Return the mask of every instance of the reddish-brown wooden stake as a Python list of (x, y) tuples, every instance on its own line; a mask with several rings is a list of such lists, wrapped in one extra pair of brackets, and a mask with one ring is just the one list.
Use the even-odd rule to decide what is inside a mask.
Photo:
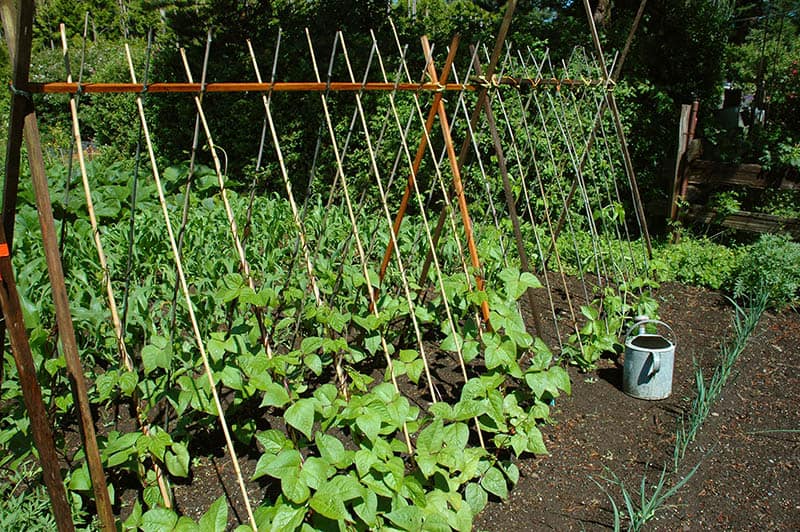
[[(516, 0), (509, 0), (495, 43), (494, 49), (485, 73), (485, 78), (492, 79), (495, 69), (502, 51), (506, 36), (510, 26), (516, 6)], [(487, 99), (488, 87), (483, 87), (479, 93), (475, 109), (471, 112), (469, 131), (475, 130), (482, 111)], [(472, 141), (469, 132), (463, 142), (458, 158), (458, 166), (459, 170), (463, 169), (467, 159)], [(434, 246), (438, 244), (446, 218), (446, 212), (443, 208), (433, 235)], [(419, 283), (421, 287), (427, 277), (432, 260), (432, 254), (430, 250), (422, 267)]]
[[(481, 265), (474, 239), (471, 220), (461, 178), (459, 163), (453, 144), (449, 122), (443, 102), (440, 100), (435, 102), (447, 153), (453, 176), (453, 184), (463, 224), (471, 262), (476, 271), (476, 288), (480, 291), (484, 290), (484, 280), (481, 272)], [(421, 40), (425, 56), (428, 63), (428, 73), (433, 81), (437, 83), (437, 73), (432, 61), (430, 47), (427, 37), (423, 36)], [(485, 322), (489, 324), (489, 309), (488, 302), (484, 300), (481, 304), (482, 315)]]
[[(78, 412), (85, 453), (95, 496), (96, 507), (103, 528), (110, 531), (116, 527), (94, 429), (83, 372), (77, 351), (77, 347), (58, 247), (37, 121), (32, 101), (21, 91), (28, 90), (28, 66), (21, 66), (22, 61), (29, 63), (32, 37), (32, 16), (34, 7), (32, 0), (22, 0), (19, 4), (18, 17), (14, 15), (14, 6), (7, 0), (2, 3), (2, 13), (5, 27), (13, 27), (16, 40), (13, 50), (15, 67), (14, 83), (17, 90), (14, 96), (22, 96), (27, 103), (23, 115), (22, 128), (27, 150), (42, 235), (46, 261), (50, 278), (62, 348), (66, 361), (74, 399)], [(4, 306), (4, 311), (14, 302), (10, 299)], [(22, 326), (24, 331), (24, 324), (17, 320), (15, 327)], [(16, 129), (12, 134), (17, 138), (20, 134)], [(24, 349), (18, 341), (14, 340), (20, 349)], [(4, 217), (12, 216), (11, 212), (6, 212)], [(9, 268), (9, 280), (13, 278)]]
[[(20, 93), (12, 97), (6, 157), (6, 167), (2, 217), (4, 222), (0, 230), (0, 301), (4, 320), (0, 340), (0, 350), (3, 345), (7, 328), (27, 413), (31, 423), (31, 431), (39, 456), (43, 479), (48, 491), (57, 527), (62, 532), (74, 530), (71, 512), (61, 474), (50, 421), (47, 416), (41, 393), (26, 331), (10, 258), (11, 242), (6, 239), (6, 229), (13, 232), (20, 165), (20, 156), (25, 116), (28, 110), (29, 101)], [(30, 56), (30, 44), (23, 41), (20, 47), (17, 40), (27, 32), (18, 32), (19, 27), (31, 28), (33, 2), (22, 2), (18, 14), (10, 1), (3, 1), (0, 9), (11, 61), (14, 66), (14, 80), (26, 80), (29, 72)]]
[(0, 229), (0, 301), (17, 369), (19, 384), (22, 390), (24, 403), (31, 425), (31, 431), (39, 456), (44, 482), (47, 488), (58, 530), (63, 532), (74, 530), (70, 507), (67, 499), (54, 442), (50, 421), (47, 416), (40, 389), (27, 335), (4, 232)]
[[(413, 189), (418, 171), (428, 145), (428, 139), (434, 123), (442, 97), (442, 93), (436, 92), (424, 128), (424, 132), (419, 144), (405, 190), (393, 224), (393, 233), (397, 236), (407, 208), (411, 193)], [(460, 40), (460, 35), (456, 33), (451, 42), (449, 52), (442, 70), (441, 83), (447, 82)], [(390, 239), (379, 271), (379, 280), (383, 281), (394, 248), (392, 239)]]

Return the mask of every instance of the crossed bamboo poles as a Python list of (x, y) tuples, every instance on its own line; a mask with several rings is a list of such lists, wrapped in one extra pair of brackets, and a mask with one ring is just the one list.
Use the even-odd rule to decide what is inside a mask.
[[(506, 77), (490, 78), (492, 82), (482, 81), (479, 73), (480, 84), (471, 86), (463, 85), (456, 86), (445, 83), (447, 79), (446, 66), (441, 72), (441, 82), (434, 66), (430, 49), (423, 43), (428, 74), (432, 82), (414, 84), (407, 75), (408, 81), (404, 82), (398, 81), (390, 82), (383, 65), (379, 50), (373, 35), (373, 52), (377, 53), (383, 79), (379, 84), (357, 83), (348, 58), (343, 36), (337, 33), (337, 42), (341, 42), (342, 49), (347, 63), (350, 81), (341, 86), (331, 83), (322, 83), (311, 43), (310, 35), (307, 34), (308, 42), (317, 81), (303, 90), (318, 90), (325, 115), (326, 126), (336, 159), (336, 174), (341, 184), (346, 200), (348, 212), (359, 254), (359, 258), (368, 287), (368, 292), (373, 313), (378, 313), (375, 287), (371, 286), (369, 272), (367, 266), (367, 257), (360, 238), (357, 223), (357, 218), (349, 193), (343, 162), (344, 154), (338, 151), (336, 135), (333, 129), (331, 115), (327, 105), (327, 93), (320, 89), (324, 85), (326, 90), (350, 90), (354, 95), (357, 108), (353, 118), (358, 117), (367, 142), (371, 169), (380, 193), (381, 207), (390, 228), (390, 247), (398, 250), (396, 220), (393, 224), (388, 207), (386, 191), (382, 179), (382, 173), (378, 165), (376, 156), (377, 150), (372, 144), (369, 128), (361, 102), (362, 93), (369, 90), (386, 90), (390, 96), (392, 116), (402, 141), (401, 146), (402, 154), (398, 153), (398, 160), (403, 154), (411, 171), (406, 195), (410, 197), (412, 189), (423, 217), (425, 235), (430, 247), (428, 263), (432, 262), (436, 271), (436, 278), (444, 300), (450, 330), (453, 334), (457, 334), (457, 328), (449, 309), (449, 303), (444, 293), (443, 278), (436, 250), (436, 245), (442, 229), (432, 231), (427, 219), (421, 193), (415, 177), (419, 164), (412, 160), (400, 118), (394, 102), (395, 95), (401, 91), (413, 88), (416, 92), (425, 91), (435, 91), (434, 100), (429, 116), (439, 117), (445, 142), (445, 149), (453, 176), (453, 184), (467, 242), (469, 260), (477, 273), (475, 278), (476, 288), (482, 289), (483, 278), (480, 273), (480, 265), (472, 231), (472, 224), (461, 181), (461, 169), (464, 164), (464, 157), (456, 157), (452, 141), (451, 130), (440, 96), (442, 91), (459, 90), (459, 99), (467, 90), (478, 90), (482, 91), (479, 101), (485, 105), (486, 91), (500, 85), (503, 79), (509, 84), (519, 84), (519, 78)], [(226, 439), (226, 444), (231, 455), (248, 512), (248, 517), (254, 526), (254, 521), (251, 507), (238, 464), (214, 382), (204, 350), (202, 338), (197, 322), (183, 269), (179, 245), (174, 236), (166, 209), (166, 205), (148, 128), (144, 115), (142, 94), (138, 93), (136, 100), (157, 187), (178, 274), (180, 287), (187, 304), (190, 319), (214, 400), (218, 411), (220, 424)], [(199, 92), (195, 97), (199, 121), (202, 125), (213, 160), (221, 195), (225, 208), (235, 250), (239, 258), (243, 276), (250, 287), (254, 288), (254, 283), (245, 254), (235, 217), (226, 196), (224, 177), (219, 159), (217, 155), (210, 129), (203, 112), (200, 92), (196, 90), (204, 87), (207, 91), (210, 87), (204, 83), (195, 85), (184, 56), (185, 67), (189, 81), (181, 90), (191, 90)], [(70, 105), (73, 118), (73, 132), (77, 141), (79, 162), (92, 228), (93, 236), (103, 272), (107, 295), (122, 365), (128, 368), (132, 363), (124, 345), (124, 340), (109, 278), (99, 234), (99, 228), (91, 206), (91, 196), (80, 139), (80, 133), (77, 118), (77, 107), (73, 99)], [(304, 234), (302, 218), (292, 195), (290, 181), (285, 166), (281, 160), (281, 174), (286, 186), (292, 209), (292, 217), (297, 229), (304, 261), (311, 288), (316, 302), (320, 302), (320, 293), (315, 283), (314, 271), (309, 246)], [(414, 304), (403, 260), (398, 251), (394, 255), (402, 282), (402, 289), (409, 308), (409, 314), (414, 326), (417, 343), (424, 363), (431, 400), (435, 402), (437, 398), (437, 391), (433, 384), (419, 328), (415, 317)], [(281, 158), (279, 139), (270, 115), (269, 93), (283, 89), (275, 83), (264, 84), (261, 80), (257, 64), (253, 58), (256, 74), (259, 79), (257, 90), (264, 90), (266, 120), (270, 128), (270, 134), (278, 157)], [(154, 93), (158, 89), (152, 85), (141, 85), (137, 83), (130, 56), (128, 55), (132, 84), (120, 89), (129, 90), (133, 87), (144, 88), (151, 88)], [(385, 338), (381, 334), (381, 339), (390, 372), (397, 391), (399, 392), (392, 368), (392, 362)], [(92, 87), (73, 83), (68, 75), (68, 81), (63, 87), (73, 93), (85, 88), (87, 92), (93, 92)], [(442, 179), (438, 164), (434, 164), (446, 203), (449, 202), (447, 187)], [(463, 378), (467, 379), (466, 369), (461, 354), (459, 342), (456, 342)], [(271, 349), (269, 339), (262, 326), (262, 338), (268, 357)], [(446, 218), (445, 211), (450, 214), (451, 227), (456, 234), (452, 208), (443, 211), (442, 221)], [(430, 149), (429, 137), (432, 122), (424, 131), (423, 140)], [(465, 142), (466, 148), (462, 148), (462, 155), (474, 140), (471, 129), (470, 136)], [(481, 309), (484, 321), (488, 322), (488, 305)], [(409, 452), (413, 450), (406, 428), (405, 434)], [(463, 249), (459, 248), (462, 264), (467, 262)], [(415, 94), (415, 103), (421, 119), (421, 113), (418, 100)], [(451, 48), (451, 54), (455, 54), (456, 42)], [(424, 153), (426, 146), (418, 149), (417, 153)], [(390, 248), (385, 257), (393, 255)], [(560, 81), (556, 86), (567, 85)], [(470, 128), (475, 127), (470, 119)], [(341, 369), (337, 361), (337, 372)], [(402, 215), (398, 214), (398, 218), (402, 221)], [(489, 62), (497, 61), (494, 57)], [(259, 309), (253, 309), (257, 314)], [(450, 57), (447, 62), (452, 63)], [(251, 54), (254, 58), (251, 46)], [(214, 86), (212, 90), (219, 88)], [(384, 266), (382, 273), (386, 271)], [(529, 205), (528, 210), (532, 212)]]

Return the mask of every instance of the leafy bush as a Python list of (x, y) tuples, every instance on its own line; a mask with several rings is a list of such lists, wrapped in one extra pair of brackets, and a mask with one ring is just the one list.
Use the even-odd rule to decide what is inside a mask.
[(33, 531), (44, 530), (48, 531), (56, 528), (55, 520), (51, 512), (49, 500), (44, 486), (37, 481), (38, 473), (36, 469), (24, 465), (18, 469), (8, 469), (8, 478), (4, 474), (0, 484), (0, 530), (28, 530)]
[(684, 237), (679, 243), (654, 250), (653, 266), (660, 280), (668, 280), (715, 289), (719, 289), (728, 284), (734, 271), (736, 270), (738, 253), (735, 249), (714, 242), (706, 238), (696, 239), (689, 237)]
[(760, 237), (758, 241), (746, 248), (733, 277), (733, 291), (734, 297), (739, 298), (756, 294), (763, 289), (768, 293), (768, 305), (775, 307), (781, 307), (791, 303), (797, 299), (800, 288), (800, 270), (798, 266), (800, 262), (800, 244), (791, 241), (787, 236), (770, 234), (765, 234)]

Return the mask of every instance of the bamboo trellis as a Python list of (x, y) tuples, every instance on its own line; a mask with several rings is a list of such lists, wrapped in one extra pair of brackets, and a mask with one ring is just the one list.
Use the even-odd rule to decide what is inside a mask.
[[(181, 241), (188, 219), (191, 176), (201, 130), (210, 156), (233, 247), (244, 281), (255, 291), (262, 273), (254, 269), (239, 227), (251, 228), (253, 193), (243, 224), (229, 202), (225, 174), (214, 139), (214, 124), (206, 117), (204, 94), (225, 92), (252, 93), (264, 106), (257, 165), (273, 156), (291, 213), (294, 250), (286, 283), (295, 282), (294, 261), (300, 256), (305, 272), (297, 281), (319, 307), (333, 308), (354, 295), (337, 293), (345, 267), (360, 270), (371, 315), (379, 319), (383, 293), (394, 295), (407, 307), (414, 345), (423, 360), (426, 401), (434, 403), (444, 398), (432, 370), (431, 349), (418, 316), (424, 307), (429, 282), (444, 305), (444, 335), (454, 338), (457, 370), (465, 384), (473, 370), (466, 362), (463, 351), (466, 325), (455, 318), (445, 285), (447, 274), (462, 275), (470, 291), (483, 291), (488, 281), (479, 248), (482, 227), (495, 227), (502, 251), (500, 260), (543, 277), (544, 291), (529, 290), (523, 304), (534, 322), (536, 334), (562, 345), (570, 331), (580, 340), (576, 298), (589, 302), (592, 289), (622, 282), (643, 273), (636, 262), (602, 248), (612, 239), (623, 240), (632, 256), (632, 229), (621, 216), (598, 217), (598, 212), (629, 202), (634, 205), (636, 227), (649, 251), (647, 228), (613, 92), (614, 85), (590, 16), (595, 54), (578, 51), (558, 68), (547, 53), (516, 49), (504, 42), (516, 2), (511, 1), (492, 51), (473, 47), (465, 75), (460, 80), (455, 63), (460, 39), (454, 38), (440, 71), (427, 39), (422, 39), (422, 81), (414, 82), (405, 49), (395, 33), (396, 54), (385, 54), (374, 34), (364, 73), (354, 72), (344, 36), (337, 32), (324, 81), (311, 34), (305, 32), (314, 81), (276, 81), (279, 33), (270, 82), (263, 81), (254, 44), (246, 42), (256, 81), (206, 83), (205, 63), (201, 82), (195, 82), (186, 54), (180, 50), (187, 82), (139, 83), (129, 50), (130, 83), (74, 82), (68, 67), (66, 81), (29, 83), (31, 2), (22, 2), (17, 25), (9, 1), (1, 4), (15, 70), (3, 213), (5, 239), (10, 249), (23, 129), (26, 139), (63, 348), (76, 386), (86, 453), (101, 521), (110, 529), (114, 521), (95, 440), (54, 231), (32, 94), (67, 93), (85, 198), (122, 368), (133, 371), (136, 365), (125, 346), (124, 318), (120, 320), (103, 245), (103, 231), (94, 214), (90, 181), (85, 165), (76, 94), (132, 94), (159, 200), (180, 291), (237, 480), (250, 525), (257, 526), (220, 397), (221, 387), (212, 370), (206, 350), (206, 334), (197, 317)], [(188, 94), (196, 109), (195, 133), (181, 229), (174, 232), (145, 109), (144, 94)], [(301, 207), (292, 188), (299, 182), (285, 156), (283, 133), (273, 117), (276, 93), (318, 93), (321, 121), (305, 198)], [(315, 236), (309, 228), (309, 197), (318, 196), (319, 183), (332, 182), (325, 209), (342, 208), (351, 234), (338, 245), (339, 274), (332, 287), (322, 285), (319, 275), (324, 235)], [(9, 256), (0, 244), (0, 264), (4, 285), (0, 297), (21, 376), (30, 364)], [(34, 431), (60, 530), (72, 529), (57, 465), (52, 463), (52, 435), (44, 427)], [(295, 336), (282, 337), (264, 323), (263, 308), (249, 308), (258, 321), (265, 356), (295, 343)], [(558, 242), (565, 228), (574, 251), (581, 293), (572, 293)], [(356, 141), (362, 142), (367, 160), (360, 200), (355, 201), (351, 172), (359, 167), (351, 155)], [(403, 394), (395, 370), (394, 347), (381, 328), (379, 342), (390, 380), (397, 394)], [(352, 115), (344, 140), (335, 125), (347, 122), (329, 104), (336, 94), (350, 94)], [(39, 425), (47, 426), (34, 381), (25, 383), (27, 407)], [(484, 298), (474, 318), (479, 335), (492, 328), (491, 307)], [(577, 240), (578, 225), (584, 224), (590, 235), (591, 253), (582, 257)], [(339, 389), (346, 399), (348, 386), (343, 357), (334, 361)], [(615, 179), (604, 178), (602, 166), (612, 173), (624, 166), (629, 201)], [(402, 230), (409, 203), (417, 210), (416, 236)], [(364, 103), (383, 106), (385, 113), (379, 132)], [(469, 194), (486, 193), (487, 213), (476, 213)], [(373, 222), (364, 210), (365, 198), (375, 199), (381, 222)], [(324, 147), (333, 162), (327, 169), (317, 168), (317, 159)], [(330, 79), (336, 61), (348, 75), (344, 81)], [(568, 308), (559, 310), (554, 293), (559, 282)], [(413, 454), (413, 442), (407, 426), (402, 427), (408, 452)], [(615, 135), (609, 135), (606, 111), (610, 112)], [(169, 504), (168, 487), (160, 481), (162, 497)], [(476, 435), (484, 446), (480, 425), (475, 418)], [(67, 65), (67, 38), (62, 36)], [(438, 207), (439, 222), (431, 223)]]

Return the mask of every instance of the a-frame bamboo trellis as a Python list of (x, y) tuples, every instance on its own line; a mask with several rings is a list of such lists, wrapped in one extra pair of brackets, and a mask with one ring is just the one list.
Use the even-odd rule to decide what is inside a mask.
[[(262, 95), (265, 113), (264, 133), (269, 131), (297, 234), (297, 251), (302, 254), (308, 284), (318, 305), (328, 304), (316, 281), (314, 243), (309, 241), (303, 213), (295, 201), (271, 108), (274, 93), (298, 91), (319, 93), (324, 122), (322, 130), (333, 155), (335, 173), (329, 201), (341, 190), (372, 312), (378, 316), (378, 296), (391, 261), (395, 261), (400, 292), (408, 306), (417, 346), (424, 361), (431, 402), (436, 402), (438, 394), (428, 368), (420, 325), (416, 321), (415, 304), (425, 295), (412, 293), (413, 281), (397, 240), (411, 198), (416, 201), (428, 250), (417, 285), (425, 286), (431, 265), (444, 302), (449, 331), (459, 338), (445, 292), (442, 266), (436, 250), (448, 223), (453, 236), (463, 231), (466, 251), (456, 236), (460, 266), (469, 285), (481, 291), (485, 283), (463, 179), (471, 151), (486, 189), (493, 221), (497, 227), (504, 208), (512, 226), (514, 243), (523, 272), (543, 273), (546, 284), (549, 258), (556, 260), (555, 272), (565, 279), (557, 244), (560, 231), (571, 226), (570, 207), (577, 194), (582, 200), (592, 237), (598, 237), (589, 197), (592, 192), (609, 197), (609, 205), (620, 200), (620, 192), (589, 181), (593, 162), (590, 150), (599, 138), (605, 164), (614, 165), (602, 120), (605, 109), (611, 113), (640, 228), (649, 252), (649, 236), (612, 88), (622, 60), (610, 76), (592, 17), (588, 16), (600, 78), (568, 76), (570, 68), (592, 70), (592, 59), (580, 56), (558, 76), (549, 58), (504, 47), (516, 2), (510, 1), (493, 50), (473, 49), (470, 66), (473, 76), (459, 81), (453, 60), (460, 44), (454, 39), (443, 67), (438, 72), (429, 44), (423, 39), (426, 81), (414, 83), (404, 58), (406, 52), (396, 40), (401, 68), (391, 80), (374, 34), (370, 62), (361, 82), (356, 80), (343, 35), (337, 33), (333, 51), (340, 47), (349, 81), (322, 80), (310, 34), (306, 35), (316, 80), (311, 82), (282, 82), (262, 80), (253, 46), (248, 43), (257, 82), (211, 83), (195, 82), (184, 53), (185, 83), (138, 83), (129, 53), (130, 83), (75, 83), (68, 74), (67, 82), (29, 83), (33, 1), (21, 1), (17, 10), (10, 0), (0, 3), (14, 72), (3, 203), (3, 229), (0, 233), (0, 300), (46, 481), (60, 531), (73, 528), (49, 423), (43, 407), (11, 267), (11, 253), (22, 138), (26, 143), (61, 343), (72, 385), (99, 517), (105, 528), (115, 527), (87, 397), (57, 241), (32, 93), (134, 93), (152, 170), (155, 179), (181, 291), (248, 514), (248, 520), (255, 529), (255, 521), (208, 360), (181, 258), (180, 239), (172, 229), (144, 109), (143, 93), (191, 93), (197, 110), (197, 133), (201, 125), (212, 160), (235, 251), (244, 280), (254, 289), (255, 282), (237, 221), (227, 199), (224, 173), (204, 110), (203, 93), (251, 91)], [(376, 287), (371, 283), (369, 249), (359, 235), (357, 204), (351, 199), (345, 160), (352, 132), (363, 135), (370, 173), (374, 179), (389, 236)], [(362, 100), (371, 91), (388, 95), (387, 123), (393, 124), (400, 139), (396, 161), (405, 160), (409, 173), (398, 211), (392, 217), (384, 171), (379, 162), (380, 141), (374, 142)], [(341, 146), (328, 104), (329, 94), (350, 92), (356, 105), (347, 138)], [(488, 128), (506, 207), (496, 207), (475, 131)], [(439, 187), (444, 205), (436, 225), (429, 223), (424, 190), (420, 188), (419, 170), (427, 153), (435, 176), (431, 189)], [(566, 127), (567, 117), (580, 116), (586, 102), (574, 96), (571, 91), (587, 90), (594, 120), (582, 125), (579, 139)], [(541, 159), (547, 160), (562, 192), (560, 209), (548, 205)], [(625, 264), (606, 263), (597, 247), (592, 266), (600, 284), (617, 272), (625, 278)], [(71, 99), (72, 123), (91, 218), (91, 192), (83, 162), (76, 102)], [(92, 224), (112, 315), (116, 317), (114, 297), (96, 221)], [(530, 261), (521, 228), (526, 223), (535, 229), (538, 268)], [(542, 335), (544, 315), (530, 289), (527, 302), (538, 334)], [(411, 95), (412, 111), (405, 128), (395, 100), (402, 94)], [(423, 133), (413, 157), (407, 140), (408, 128), (417, 119)], [(113, 317), (122, 366), (130, 365), (119, 318)], [(463, 113), (464, 140), (459, 153), (455, 151), (453, 118)], [(272, 356), (271, 336), (259, 318), (262, 344), (267, 356)], [(387, 367), (396, 390), (392, 358), (384, 336), (380, 336)], [(435, 153), (432, 131), (437, 118), (441, 127), (442, 154)], [(491, 328), (489, 306), (484, 300), (476, 320)], [(522, 131), (512, 128), (509, 113), (523, 111)], [(568, 151), (568, 172), (556, 162), (555, 149)], [(560, 342), (556, 311), (548, 283), (549, 310)], [(455, 112), (449, 117), (443, 95), (457, 95)], [(376, 58), (381, 79), (368, 82), (373, 54)], [(467, 374), (460, 343), (456, 340), (460, 369), (466, 382)], [(548, 242), (541, 242), (535, 227), (544, 222)], [(464, 95), (477, 91), (475, 107), (470, 111)], [(532, 106), (538, 125), (524, 122), (525, 113)], [(577, 332), (577, 323), (564, 280), (572, 326)], [(337, 369), (342, 391), (346, 394), (345, 378), (337, 361)], [(545, 210), (538, 212), (532, 201), (537, 195)], [(432, 95), (426, 120), (423, 98)], [(413, 444), (406, 428), (404, 436), (410, 453)], [(625, 225), (612, 227), (620, 237)], [(392, 184), (398, 162), (387, 183)], [(572, 175), (568, 194), (565, 182)], [(476, 419), (476, 432), (484, 443)], [(558, 221), (550, 214), (560, 212)]]

